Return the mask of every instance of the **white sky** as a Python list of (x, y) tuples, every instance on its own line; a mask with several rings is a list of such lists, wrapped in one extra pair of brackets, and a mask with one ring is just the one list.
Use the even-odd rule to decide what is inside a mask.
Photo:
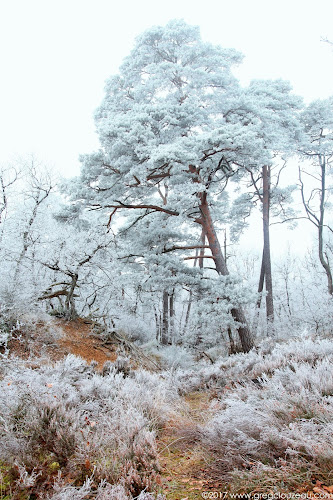
[(164, 24), (172, 18), (184, 18), (186, 22), (200, 26), (203, 39), (240, 50), (245, 56), (245, 61), (236, 73), (244, 83), (253, 78), (284, 78), (291, 81), (296, 91), (308, 100), (327, 96), (333, 93), (333, 50), (329, 45), (320, 41), (321, 37), (333, 38), (333, 0), (227, 0), (169, 0), (162, 2), (147, 0), (125, 0), (116, 2), (111, 0), (0, 0), (0, 63), (1, 67), (0, 90), (0, 164), (18, 155), (33, 153), (39, 158), (52, 165), (65, 176), (76, 175), (79, 171), (78, 155), (92, 150), (99, 146), (94, 132), (93, 113), (102, 100), (104, 83), (107, 77), (117, 72), (118, 67), (133, 45), (134, 37), (154, 24)]
[(296, 93), (301, 94), (307, 101), (333, 95), (333, 48), (320, 40), (323, 36), (333, 41), (333, 0), (194, 0), (167, 0), (162, 2), (148, 0), (0, 0), (0, 63), (1, 67), (0, 88), (0, 165), (16, 157), (32, 153), (66, 176), (78, 175), (79, 171), (78, 155), (98, 148), (98, 141), (94, 131), (93, 112), (100, 103), (106, 78), (117, 71), (119, 64), (132, 48), (135, 36), (153, 25), (164, 24), (174, 18), (184, 18), (186, 22), (200, 26), (203, 39), (227, 47), (233, 47), (245, 54), (245, 61), (236, 73), (244, 84), (253, 78), (283, 78), (291, 81)]

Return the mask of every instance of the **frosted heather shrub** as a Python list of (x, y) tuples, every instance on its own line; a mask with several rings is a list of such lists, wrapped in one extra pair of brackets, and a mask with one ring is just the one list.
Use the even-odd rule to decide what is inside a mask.
[(327, 338), (314, 338), (304, 335), (285, 343), (276, 343), (272, 340), (264, 341), (259, 345), (257, 349), (245, 354), (241, 353), (235, 354), (228, 357), (218, 359), (212, 364), (203, 363), (196, 364), (195, 370), (188, 368), (184, 369), (180, 368), (173, 372), (174, 381), (178, 386), (180, 391), (184, 393), (196, 390), (201, 390), (207, 388), (214, 388), (220, 390), (226, 385), (234, 385), (238, 383), (243, 384), (254, 380), (256, 383), (262, 377), (266, 375), (271, 376), (277, 369), (293, 365), (295, 363), (306, 363), (314, 366), (318, 361), (326, 359), (329, 360), (333, 359), (333, 342)]
[[(68, 485), (61, 485), (60, 483), (56, 483), (54, 488), (55, 492), (52, 496), (49, 496), (47, 500), (85, 500), (88, 498), (93, 498), (97, 500), (132, 500), (133, 497), (127, 493), (126, 489), (121, 485), (112, 485), (104, 481), (101, 482), (96, 491), (93, 487), (93, 477), (87, 478), (82, 487), (78, 488)], [(159, 494), (157, 495), (147, 492), (142, 492), (138, 497), (137, 495), (136, 500), (166, 500), (164, 496)]]
[[(83, 485), (85, 478), (94, 474), (94, 483), (104, 481), (113, 484), (120, 483), (129, 495), (138, 496), (141, 491), (151, 491), (159, 471), (155, 438), (155, 429), (162, 425), (171, 409), (171, 405), (178, 397), (170, 382), (162, 379), (158, 375), (138, 371), (125, 378), (113, 371), (103, 376), (79, 358), (72, 355), (53, 365), (46, 365), (36, 369), (29, 368), (23, 363), (7, 359), (3, 367), (3, 376), (0, 382), (0, 459), (7, 464), (17, 488), (23, 490), (27, 488), (27, 480), (34, 480), (33, 488), (36, 494), (43, 490), (43, 485), (48, 484), (55, 473), (60, 473), (65, 477), (68, 473), (79, 484)], [(77, 488), (75, 495), (79, 495)]]
[[(285, 458), (292, 464), (303, 462), (303, 467), (317, 469), (327, 479), (333, 467), (333, 374), (332, 369), (333, 343), (328, 340), (317, 340), (305, 339), (277, 346), (269, 353), (265, 355), (256, 354), (257, 359), (251, 354), (244, 356), (251, 359), (251, 364), (243, 363), (245, 373), (241, 383), (226, 386), (220, 400), (220, 408), (214, 417), (200, 430), (202, 442), (216, 453), (221, 469), (232, 471), (243, 467), (244, 462), (250, 464), (249, 468), (260, 462), (277, 469)], [(235, 366), (229, 366), (228, 378), (235, 371)], [(259, 376), (255, 384), (250, 377)]]

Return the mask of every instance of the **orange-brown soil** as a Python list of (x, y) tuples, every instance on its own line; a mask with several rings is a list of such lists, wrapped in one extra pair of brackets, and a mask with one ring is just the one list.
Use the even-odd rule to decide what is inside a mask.
[(91, 329), (91, 325), (86, 323), (81, 319), (77, 319), (77, 320), (69, 322), (58, 320), (59, 326), (63, 333), (62, 337), (58, 341), (59, 349), (66, 353), (71, 353), (84, 359), (89, 363), (95, 360), (98, 364), (98, 368), (101, 369), (106, 361), (115, 361), (117, 357), (115, 345), (112, 350), (108, 347), (104, 346), (102, 341), (96, 337), (92, 336)]
[(26, 332), (20, 335), (18, 331), (9, 343), (9, 347), (10, 353), (23, 359), (28, 359), (35, 356), (43, 358), (44, 357), (56, 362), (69, 354), (73, 354), (82, 358), (88, 362), (97, 361), (99, 371), (106, 361), (115, 361), (117, 357), (116, 350), (117, 346), (105, 346), (102, 340), (92, 334), (92, 325), (80, 318), (72, 321), (67, 321), (63, 319), (57, 318), (49, 326), (42, 323), (35, 324), (33, 334)]

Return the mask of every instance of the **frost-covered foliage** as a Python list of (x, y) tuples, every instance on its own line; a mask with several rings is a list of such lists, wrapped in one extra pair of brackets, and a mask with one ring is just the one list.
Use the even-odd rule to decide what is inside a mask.
[[(322, 336), (333, 334), (333, 309), (332, 298), (327, 292), (325, 276), (317, 257), (317, 250), (310, 248), (303, 257), (289, 248), (285, 254), (275, 257), (272, 268), (273, 274), (273, 289), (275, 312), (275, 337), (280, 340), (289, 340), (291, 335), (296, 336), (301, 334), (312, 333)], [(238, 274), (243, 281), (242, 289), (248, 293), (246, 310), (255, 334), (257, 346), (267, 335), (267, 324), (264, 304), (265, 300), (265, 293), (263, 293), (260, 315), (256, 309), (257, 293), (249, 294), (249, 290), (255, 291), (257, 289), (260, 272), (261, 257), (259, 253), (253, 250), (243, 250), (239, 247), (236, 257), (230, 258), (229, 265), (234, 274)]]
[(204, 348), (210, 348), (217, 345), (218, 340), (227, 346), (228, 328), (233, 335), (237, 331), (237, 327), (230, 313), (231, 309), (240, 304), (247, 306), (254, 302), (254, 295), (243, 285), (242, 280), (234, 276), (218, 276), (213, 279), (205, 278), (198, 285), (193, 287), (193, 295), (195, 299), (191, 318), (186, 333), (183, 340), (189, 345), (198, 345)]
[(189, 348), (184, 347), (179, 345), (175, 345), (165, 346), (161, 348), (156, 342), (144, 345), (144, 349), (150, 352), (156, 356), (161, 366), (165, 369), (171, 371), (177, 369), (192, 369), (198, 365), (198, 361), (196, 358), (195, 351)]
[[(55, 483), (54, 489), (55, 493), (47, 497), (47, 500), (85, 500), (88, 498), (93, 498), (97, 500), (131, 500), (133, 497), (129, 495), (125, 488), (121, 485), (112, 485), (102, 480), (96, 491), (92, 478), (88, 478), (85, 482), (82, 487), (76, 488), (72, 486), (62, 486), (61, 483)], [(141, 492), (136, 498), (136, 500), (166, 500), (164, 495), (160, 494), (154, 494), (146, 492)]]
[[(228, 362), (218, 364), (221, 372), (220, 381), (224, 376), (225, 382), (220, 395), (219, 409), (211, 421), (200, 429), (201, 441), (216, 454), (219, 465), (225, 473), (234, 470), (234, 477), (240, 479), (245, 474), (251, 485), (265, 466), (269, 467), (270, 474), (280, 479), (279, 487), (289, 486), (288, 469), (292, 480), (293, 470), (303, 468), (303, 480), (306, 470), (320, 471), (322, 477), (329, 478), (333, 465), (333, 375), (332, 371), (333, 351), (333, 340), (304, 338), (276, 346), (270, 350), (263, 348), (261, 352), (232, 356)], [(284, 486), (281, 478), (284, 466)], [(212, 378), (217, 374), (212, 370)]]
[(7, 318), (3, 315), (1, 315), (0, 322), (0, 348), (6, 350), (7, 350), (7, 344), (11, 337), (13, 329), (13, 325), (8, 322)]
[[(196, 351), (220, 349), (218, 354), (250, 349), (252, 343), (251, 326), (257, 344), (268, 333), (264, 306), (258, 315), (256, 310), (260, 257), (251, 270), (242, 258), (242, 249), (232, 246), (228, 239), (235, 241), (254, 215), (252, 210), (262, 202), (261, 172), (263, 165), (269, 165), (271, 174), (270, 213), (275, 216), (292, 217), (285, 206), (292, 201), (293, 188), (279, 185), (283, 161), (301, 148), (304, 157), (326, 155), (328, 174), (331, 158), (332, 99), (314, 102), (302, 112), (302, 100), (294, 95), (288, 81), (254, 81), (243, 88), (231, 71), (243, 59), (239, 52), (204, 42), (197, 27), (176, 19), (165, 26), (154, 26), (137, 38), (134, 48), (115, 75), (107, 81), (104, 98), (96, 114), (96, 125), (100, 140), (100, 150), (83, 156), (81, 176), (64, 183), (59, 193), (51, 175), (34, 160), (23, 168), (0, 168), (2, 192), (0, 196), (0, 258), (2, 262), (0, 288), (0, 343), (5, 350), (11, 332), (3, 327), (5, 310), (13, 311), (13, 317), (38, 308), (57, 316), (87, 316), (125, 334), (134, 342), (185, 347), (184, 351), (174, 356), (173, 366), (192, 362), (186, 350), (194, 346)], [(289, 335), (290, 329), (330, 334), (333, 322), (331, 298), (325, 291), (322, 268), (312, 263), (298, 263), (288, 257), (284, 263), (273, 264), (273, 286), (275, 305), (275, 335), (280, 339)], [(212, 232), (221, 237), (223, 228), (228, 235), (224, 251), (212, 256)], [(304, 196), (311, 201), (309, 209), (317, 215), (318, 188)], [(329, 262), (332, 246), (324, 218), (325, 254)], [(240, 345), (237, 338), (243, 324), (248, 342)], [(325, 198), (325, 210), (331, 208)]]
[(231, 356), (218, 358), (214, 363), (198, 365), (196, 370), (179, 368), (173, 374), (181, 392), (190, 392), (208, 387), (220, 389), (226, 386), (251, 382), (258, 383), (262, 377), (269, 377), (278, 369), (304, 363), (314, 366), (318, 360), (329, 359), (333, 358), (333, 343), (331, 338), (317, 338), (299, 334), (288, 342), (276, 342), (271, 339), (263, 340), (257, 348), (248, 353), (239, 353)]
[[(301, 197), (305, 215), (309, 222), (316, 228), (318, 245), (318, 259), (326, 276), (328, 294), (333, 295), (333, 282), (331, 265), (332, 255), (332, 225), (328, 216), (328, 211), (331, 206), (331, 200), (332, 184), (331, 180), (332, 168), (333, 138), (333, 96), (325, 100), (317, 100), (309, 104), (302, 114), (302, 121), (305, 133), (300, 150), (300, 156), (303, 161), (299, 168), (299, 177)], [(306, 183), (304, 178), (311, 177), (311, 183)]]
[[(2, 462), (7, 464), (12, 478), (18, 489), (33, 487), (37, 493), (54, 477), (60, 486), (62, 479), (70, 475), (75, 481), (75, 485), (83, 484), (86, 477), (91, 476), (95, 487), (102, 481), (112, 484), (119, 484), (130, 498), (153, 488), (159, 471), (155, 440), (155, 432), (165, 421), (178, 397), (174, 389), (168, 381), (144, 371), (134, 372), (126, 378), (110, 369), (102, 374), (97, 373), (80, 359), (70, 355), (61, 362), (33, 369), (9, 359), (3, 361), (2, 367), (0, 409), (1, 418), (0, 425), (1, 436), (0, 453)], [(65, 485), (54, 498), (84, 498), (92, 484), (88, 482), (79, 489), (75, 489), (75, 496), (70, 496), (71, 487)], [(99, 492), (100, 498), (108, 498), (104, 486)], [(112, 494), (121, 494), (115, 489)]]
[[(120, 68), (119, 73), (107, 81), (104, 98), (95, 116), (100, 142), (100, 151), (82, 156), (82, 174), (70, 187), (75, 202), (100, 211), (117, 232), (121, 259), (127, 259), (133, 270), (141, 270), (143, 289), (168, 294), (172, 299), (184, 287), (192, 292), (211, 288), (201, 302), (196, 300), (200, 293), (191, 295), (192, 303), (197, 302), (198, 315), (193, 315), (190, 330), (196, 330), (194, 341), (200, 343), (202, 338), (207, 338), (207, 344), (216, 343), (221, 335), (221, 328), (240, 332), (240, 323), (244, 324), (243, 348), (248, 350), (253, 343), (245, 322), (242, 309), (247, 304), (239, 280), (231, 278), (227, 284), (221, 284), (211, 272), (208, 286), (203, 282), (209, 272), (191, 269), (186, 261), (195, 259), (194, 250), (200, 246), (200, 238), (207, 236), (209, 247), (202, 267), (215, 269), (221, 274), (229, 276), (221, 251), (212, 244), (212, 233), (229, 223), (237, 234), (241, 228), (245, 205), (249, 206), (252, 197), (244, 194), (242, 206), (230, 216), (226, 189), (229, 178), (233, 178), (237, 184), (250, 173), (256, 176), (264, 164), (271, 164), (276, 152), (289, 151), (295, 143), (300, 128), (298, 117), (301, 99), (292, 94), (289, 83), (282, 81), (254, 81), (244, 89), (231, 72), (243, 57), (234, 50), (215, 46), (202, 40), (198, 27), (187, 25), (183, 20), (172, 20), (165, 26), (154, 26), (137, 38), (135, 46)], [(157, 331), (161, 325), (163, 343), (178, 341), (188, 323), (178, 316), (178, 335), (175, 335), (175, 316), (172, 312), (167, 319), (165, 302), (161, 322), (158, 306), (154, 304)], [(219, 253), (219, 264), (209, 251)], [(210, 318), (210, 329), (205, 323), (204, 318)], [(214, 290), (223, 287), (217, 295)], [(217, 296), (221, 302), (216, 306)]]
[(42, 358), (45, 353), (45, 347), (54, 344), (59, 337), (59, 332), (50, 319), (49, 315), (37, 308), (28, 307), (24, 307), (20, 304), (5, 305), (3, 302), (0, 312), (0, 352), (4, 355), (8, 355), (10, 351), (9, 346), (11, 341), (15, 343), (21, 354), (24, 353), (25, 357), (37, 355)]
[[(2, 275), (0, 286), (0, 309), (9, 308), (23, 311), (38, 307), (52, 314), (70, 317), (80, 314), (90, 315), (97, 309), (101, 317), (110, 313), (121, 296), (121, 290), (110, 278), (111, 272), (113, 277), (120, 274), (120, 270), (114, 268), (112, 260), (113, 236), (107, 233), (95, 214), (77, 214), (71, 219), (66, 214), (63, 197), (58, 193), (50, 192), (46, 198), (39, 199), (34, 191), (26, 201), (23, 194), (30, 190), (29, 184), (22, 187), (23, 192), (17, 195), (16, 203), (11, 205), (11, 210), (7, 217), (0, 246), (0, 254), (3, 260)], [(41, 186), (36, 192), (42, 191)]]
[(295, 331), (311, 332), (321, 335), (331, 335), (333, 331), (332, 327), (333, 323), (333, 315), (332, 298), (327, 292), (327, 286), (325, 282), (324, 273), (317, 257), (317, 251), (313, 250), (309, 250), (307, 254), (302, 259), (295, 254), (289, 252), (277, 261), (275, 267), (274, 272), (276, 315), (276, 329), (278, 337), (287, 339), (290, 335), (290, 324)]

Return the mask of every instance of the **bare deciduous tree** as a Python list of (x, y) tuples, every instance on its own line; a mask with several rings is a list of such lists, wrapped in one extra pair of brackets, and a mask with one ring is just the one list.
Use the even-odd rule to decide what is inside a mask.
[(326, 215), (329, 195), (332, 187), (328, 183), (328, 179), (331, 172), (333, 155), (333, 98), (325, 100), (318, 100), (311, 103), (305, 111), (302, 116), (306, 137), (300, 151), (301, 157), (306, 160), (299, 168), (299, 183), (302, 202), (305, 211), (306, 217), (316, 228), (318, 241), (318, 256), (322, 267), (326, 275), (328, 293), (333, 296), (333, 288), (332, 271), (330, 259), (331, 255), (328, 237), (333, 233), (333, 229), (326, 221)]

